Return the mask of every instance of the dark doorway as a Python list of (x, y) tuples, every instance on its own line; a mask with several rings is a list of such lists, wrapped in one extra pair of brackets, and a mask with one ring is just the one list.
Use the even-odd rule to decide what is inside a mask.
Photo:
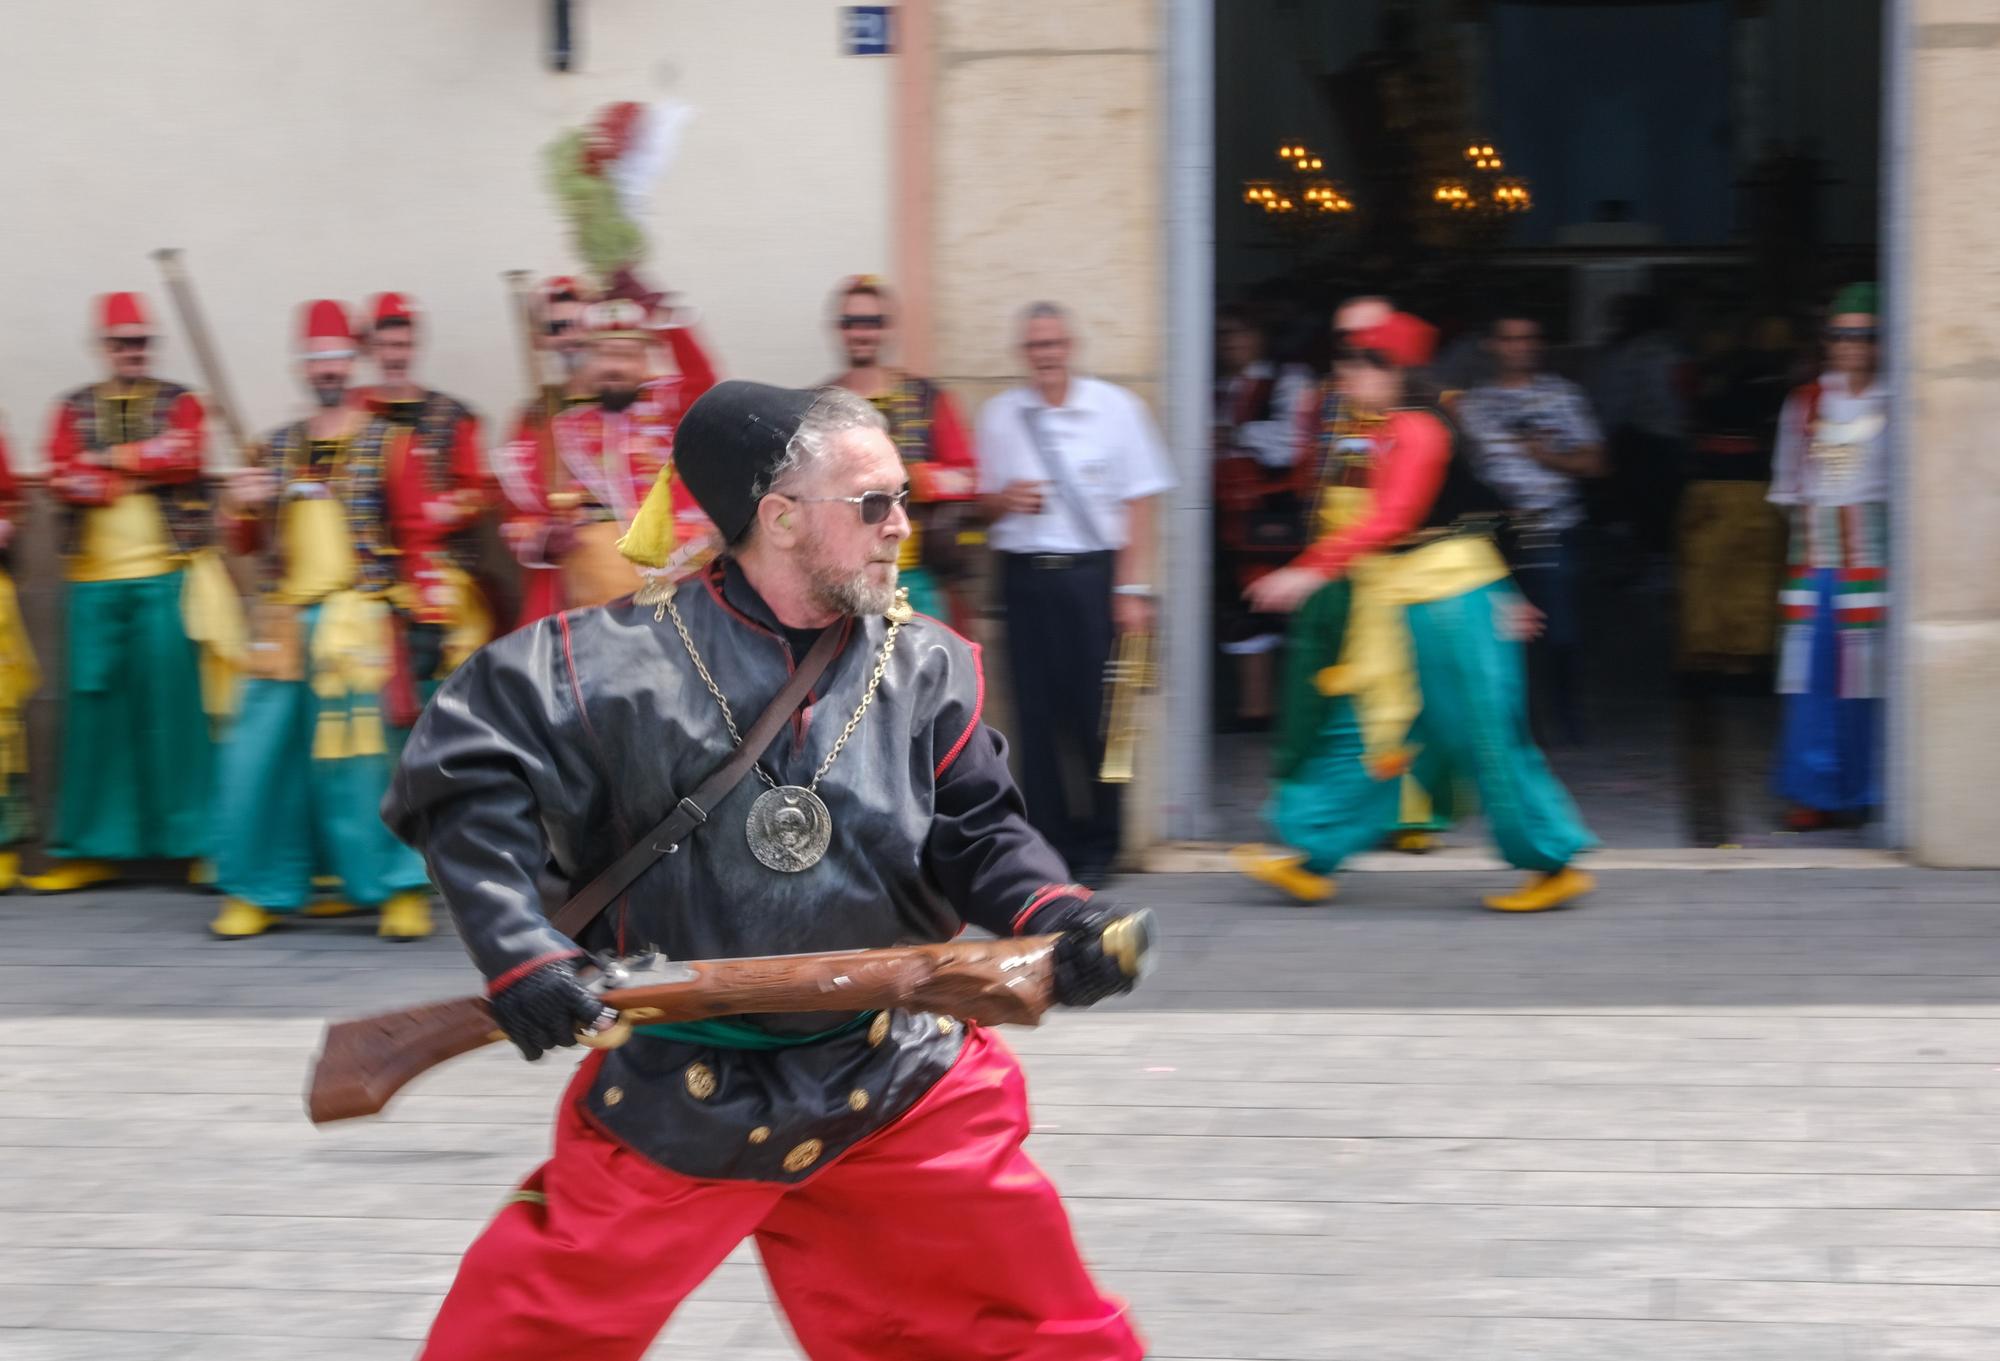
[[(1537, 735), (1598, 834), (1610, 847), (1881, 845), (1881, 818), (1801, 834), (1791, 830), (1771, 778), (1782, 713), (1775, 686), (1786, 521), (1761, 498), (1785, 394), (1819, 373), (1825, 306), (1842, 285), (1877, 278), (1883, 13), (1880, 0), (1228, 0), (1215, 6), (1216, 303), (1224, 323), (1258, 329), (1275, 379), (1290, 365), (1325, 372), (1330, 311), (1342, 297), (1381, 293), (1443, 328), (1437, 377), (1448, 390), (1478, 386), (1491, 361), (1482, 337), (1498, 314), (1532, 318), (1547, 341), (1547, 369), (1576, 383), (1596, 409), (1616, 407), (1620, 342), (1644, 334), (1675, 411), (1661, 422), (1605, 421), (1613, 475), (1584, 489), (1587, 516), (1576, 532), (1576, 706), (1566, 713), (1539, 658), (1533, 675)], [(1243, 646), (1268, 630), (1233, 607), (1247, 544), (1241, 488), (1218, 488), (1214, 746), (1218, 838), (1259, 839), (1268, 762), (1258, 691), (1281, 666)], [(1703, 619), (1734, 610), (1734, 640), (1719, 644)], [(1452, 194), (1470, 195), (1478, 210), (1453, 209)], [(1482, 844), (1469, 825), (1451, 840)]]

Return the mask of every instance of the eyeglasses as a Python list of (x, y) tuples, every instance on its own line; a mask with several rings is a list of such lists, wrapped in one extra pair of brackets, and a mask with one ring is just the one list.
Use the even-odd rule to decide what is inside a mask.
[(545, 332), (551, 336), (559, 336), (575, 330), (578, 323), (572, 319), (553, 319), (545, 322)]
[(880, 329), (886, 324), (886, 316), (878, 314), (848, 314), (840, 317), (838, 324), (841, 330), (870, 329)]
[(907, 508), (911, 492), (907, 487), (897, 492), (871, 491), (856, 496), (807, 498), (802, 496), (789, 498), (802, 503), (846, 503), (857, 506), (862, 524), (871, 526), (885, 523), (894, 508)]
[(109, 342), (111, 349), (116, 352), (142, 353), (150, 346), (150, 337), (139, 337), (112, 337)]
[(1829, 341), (1849, 341), (1872, 342), (1878, 338), (1877, 328), (1872, 327), (1828, 327), (1824, 334)]

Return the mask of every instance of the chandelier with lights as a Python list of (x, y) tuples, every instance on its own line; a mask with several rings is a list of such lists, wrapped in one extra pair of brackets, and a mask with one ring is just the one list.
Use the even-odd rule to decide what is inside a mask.
[(1434, 183), (1430, 198), (1435, 206), (1449, 213), (1503, 216), (1527, 212), (1533, 208), (1532, 195), (1526, 180), (1505, 174), (1504, 160), (1492, 143), (1477, 142), (1466, 146), (1464, 157), (1469, 169), (1461, 174), (1442, 178)]
[(1299, 140), (1288, 140), (1278, 148), (1277, 155), (1284, 169), (1279, 178), (1245, 181), (1242, 200), (1247, 206), (1275, 218), (1339, 218), (1354, 212), (1355, 204), (1342, 188), (1324, 175), (1324, 161)]

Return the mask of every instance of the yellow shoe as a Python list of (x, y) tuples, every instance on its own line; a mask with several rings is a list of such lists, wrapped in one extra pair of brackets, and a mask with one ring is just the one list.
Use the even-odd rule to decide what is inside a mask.
[(40, 894), (58, 894), (78, 891), (115, 880), (119, 877), (118, 869), (109, 862), (93, 860), (70, 860), (62, 862), (42, 874), (29, 877), (21, 882), (32, 892)]
[(217, 917), (209, 924), (211, 933), (221, 939), (242, 939), (260, 935), (268, 929), (272, 922), (272, 915), (263, 909), (241, 899), (225, 898)]
[(1596, 887), (1594, 877), (1570, 865), (1550, 874), (1533, 874), (1515, 892), (1486, 898), (1483, 904), (1490, 910), (1505, 912), (1539, 912), (1561, 907), (1590, 892)]
[(301, 915), (311, 918), (338, 918), (356, 914), (360, 910), (351, 903), (340, 899), (327, 899), (310, 904), (302, 909)]
[(20, 879), (19, 870), (19, 856), (17, 852), (0, 852), (0, 893), (11, 892)]
[(1416, 855), (1426, 854), (1434, 848), (1435, 840), (1430, 833), (1419, 830), (1408, 830), (1395, 833), (1391, 840), (1392, 849), (1402, 853)]
[(394, 895), (383, 905), (378, 933), (381, 938), (394, 941), (409, 941), (429, 937), (433, 929), (430, 896), (427, 891), (417, 890)]
[(213, 861), (203, 858), (190, 861), (186, 875), (186, 882), (190, 887), (201, 888), (213, 888), (216, 884), (216, 873)]
[(1258, 882), (1276, 889), (1303, 903), (1323, 903), (1334, 898), (1336, 887), (1332, 878), (1305, 870), (1303, 853), (1276, 850), (1260, 845), (1240, 845), (1232, 849), (1231, 858), (1240, 872)]

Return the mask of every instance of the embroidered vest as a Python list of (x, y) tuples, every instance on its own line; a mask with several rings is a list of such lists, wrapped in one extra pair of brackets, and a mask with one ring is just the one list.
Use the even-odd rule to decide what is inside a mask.
[[(375, 417), (338, 445), (330, 457), (308, 434), (308, 422), (302, 421), (280, 428), (269, 441), (269, 459), (280, 475), (280, 495), (295, 482), (323, 482), (341, 505), (356, 560), (357, 589), (367, 592), (386, 591), (397, 584), (395, 558), (400, 554), (389, 533), (384, 474), (391, 441), (402, 436), (396, 426)], [(273, 589), (283, 574), (282, 552), (264, 554), (260, 572), (265, 589)]]
[[(88, 385), (69, 394), (63, 401), (72, 415), (79, 440), (90, 453), (101, 454), (118, 444), (148, 440), (168, 430), (173, 405), (190, 390), (167, 381), (143, 380), (140, 397), (127, 401), (114, 400), (106, 383)], [(157, 499), (167, 531), (177, 551), (189, 554), (212, 543), (216, 534), (208, 478), (200, 477), (182, 483), (143, 485), (142, 489)], [(69, 506), (64, 517), (63, 551), (66, 555), (77, 551), (83, 507)]]

